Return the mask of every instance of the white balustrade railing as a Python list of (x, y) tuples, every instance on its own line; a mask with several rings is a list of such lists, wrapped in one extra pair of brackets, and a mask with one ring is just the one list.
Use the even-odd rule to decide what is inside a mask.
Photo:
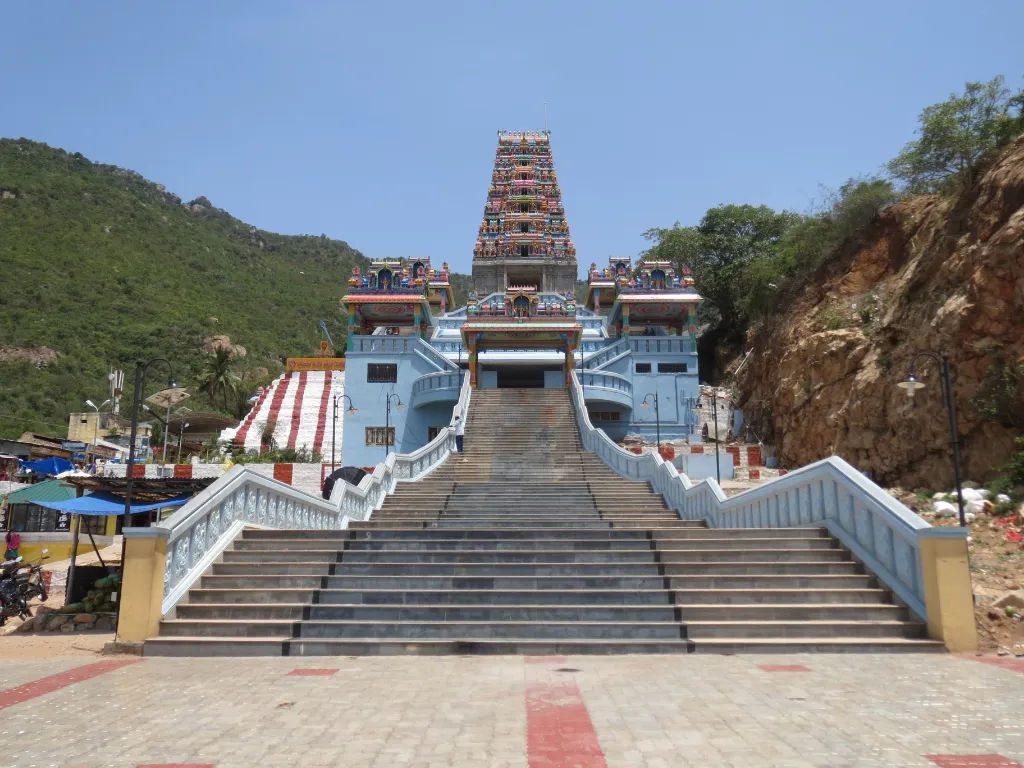
[(589, 356), (585, 355), (580, 366), (587, 369), (596, 369), (629, 350), (630, 348), (626, 339), (619, 339), (619, 340), (599, 351)]
[(356, 486), (343, 482), (335, 483), (330, 500), (317, 498), (278, 481), (257, 474), (241, 465), (236, 466), (190, 500), (173, 515), (153, 528), (168, 538), (162, 613), (169, 612), (245, 527), (327, 529), (345, 529), (351, 521), (367, 521), (400, 481), (417, 481), (440, 465), (455, 448), (455, 416), (466, 417), (471, 395), (468, 375), (463, 381), (450, 424), (425, 446), (408, 454), (391, 454)]
[(712, 477), (695, 484), (656, 453), (637, 455), (624, 450), (590, 422), (577, 372), (572, 372), (570, 390), (584, 448), (593, 452), (622, 477), (647, 481), (683, 519), (704, 520), (710, 527), (768, 527), (823, 526), (857, 557), (873, 574), (920, 618), (926, 618), (920, 540), (926, 538), (966, 538), (966, 528), (934, 528), (839, 457), (827, 458), (728, 498)]
[(442, 371), (453, 370), (458, 370), (459, 366), (449, 360), (436, 349), (431, 344), (425, 340), (417, 338), (417, 342), (416, 349), (425, 357), (440, 367)]
[(629, 336), (627, 342), (634, 353), (651, 354), (695, 354), (695, 345), (688, 336)]
[(630, 378), (613, 372), (601, 371), (582, 370), (578, 372), (582, 387), (594, 387), (612, 389), (631, 395), (633, 390), (632, 382)]

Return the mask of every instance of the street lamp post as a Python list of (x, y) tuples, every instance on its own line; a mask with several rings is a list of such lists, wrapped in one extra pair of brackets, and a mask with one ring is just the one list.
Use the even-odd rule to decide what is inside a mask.
[(656, 417), (656, 431), (657, 449), (660, 455), (660, 417), (659, 398), (657, 393), (646, 393), (641, 404), (642, 407), (649, 407), (647, 401), (649, 397), (653, 397)]
[(135, 380), (132, 407), (129, 451), (126, 469), (125, 505), (124, 509), (125, 523), (129, 523), (131, 511), (131, 503), (134, 480), (134, 469), (139, 411), (141, 405), (145, 374), (149, 366), (156, 362), (162, 362), (166, 364), (170, 373), (168, 389), (177, 389), (171, 364), (166, 358), (158, 357), (144, 363), (140, 361), (136, 363)]
[(388, 455), (390, 447), (390, 415), (392, 398), (396, 398), (396, 408), (402, 408), (403, 404), (398, 393), (391, 393), (386, 396), (386, 414), (385, 437), (384, 435), (385, 442), (386, 456)]
[(915, 373), (917, 361), (923, 357), (932, 359), (939, 367), (941, 375), (941, 387), (948, 418), (951, 440), (952, 456), (958, 503), (960, 527), (966, 527), (965, 506), (962, 488), (962, 476), (956, 406), (948, 359), (945, 355), (932, 352), (920, 352), (911, 361), (906, 380), (896, 384), (907, 392), (908, 397), (913, 398), (917, 390), (924, 388), (924, 384), (917, 380)]
[(333, 473), (335, 466), (335, 448), (336, 428), (338, 405), (339, 398), (344, 398), (348, 400), (349, 408), (345, 411), (348, 413), (354, 413), (358, 410), (354, 406), (352, 399), (346, 394), (335, 394), (333, 397), (332, 429), (331, 452), (331, 468)]
[(190, 422), (181, 422), (179, 434), (179, 441), (176, 464), (180, 464), (181, 460), (181, 455), (183, 443), (183, 435), (184, 429), (190, 426)]
[(85, 401), (86, 405), (94, 409), (96, 414), (96, 419), (94, 423), (94, 434), (92, 442), (94, 449), (94, 455), (95, 453), (95, 447), (98, 441), (98, 428), (100, 412), (100, 408), (101, 408), (111, 402), (110, 399), (105, 400), (97, 407), (90, 398)]

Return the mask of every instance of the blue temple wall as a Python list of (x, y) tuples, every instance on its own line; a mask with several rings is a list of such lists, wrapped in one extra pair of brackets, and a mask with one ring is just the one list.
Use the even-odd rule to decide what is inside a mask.
[[(346, 356), (345, 390), (357, 412), (343, 414), (342, 461), (349, 466), (372, 466), (385, 459), (385, 446), (365, 446), (366, 427), (385, 427), (386, 397), (390, 394), (397, 394), (404, 405), (399, 408), (392, 404), (389, 424), (395, 427), (395, 445), (390, 448), (390, 452), (407, 453), (427, 444), (429, 427), (445, 426), (449, 423), (458, 394), (457, 390), (451, 393), (451, 400), (429, 403), (420, 407), (413, 407), (412, 389), (414, 382), (423, 375), (438, 372), (437, 368), (414, 352), (395, 353), (383, 352), (361, 352), (349, 350)], [(367, 382), (367, 368), (369, 363), (395, 363), (397, 367), (397, 381), (385, 383)]]

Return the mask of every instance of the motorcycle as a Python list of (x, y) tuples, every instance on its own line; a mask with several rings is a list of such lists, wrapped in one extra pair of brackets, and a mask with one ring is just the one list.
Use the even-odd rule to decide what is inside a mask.
[(16, 572), (20, 569), (23, 558), (19, 557), (3, 562), (0, 566), (0, 626), (6, 623), (8, 617), (17, 616), (27, 619), (31, 614), (27, 602), (21, 590)]
[(16, 574), (19, 590), (27, 602), (37, 596), (43, 602), (47, 601), (48, 596), (42, 576), (42, 567), (43, 561), (48, 559), (48, 549), (43, 549), (37, 562), (20, 566)]

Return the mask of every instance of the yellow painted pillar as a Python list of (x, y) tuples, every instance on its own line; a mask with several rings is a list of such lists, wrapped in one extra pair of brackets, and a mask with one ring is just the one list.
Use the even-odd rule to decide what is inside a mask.
[(575, 357), (574, 359), (575, 347), (570, 343), (566, 348), (565, 356), (565, 382), (568, 387), (571, 383), (571, 373), (574, 369), (575, 365)]
[(128, 643), (138, 643), (157, 634), (164, 591), (164, 578), (169, 530), (155, 527), (129, 527), (124, 529), (125, 543), (125, 556), (116, 641)]
[(973, 652), (977, 650), (977, 635), (974, 612), (974, 601), (969, 569), (966, 530), (959, 528), (931, 528), (919, 532), (920, 551), (929, 637), (943, 641), (950, 652)]
[(471, 340), (469, 343), (469, 362), (470, 384), (472, 388), (477, 388), (477, 368), (478, 364), (477, 347), (475, 340)]

